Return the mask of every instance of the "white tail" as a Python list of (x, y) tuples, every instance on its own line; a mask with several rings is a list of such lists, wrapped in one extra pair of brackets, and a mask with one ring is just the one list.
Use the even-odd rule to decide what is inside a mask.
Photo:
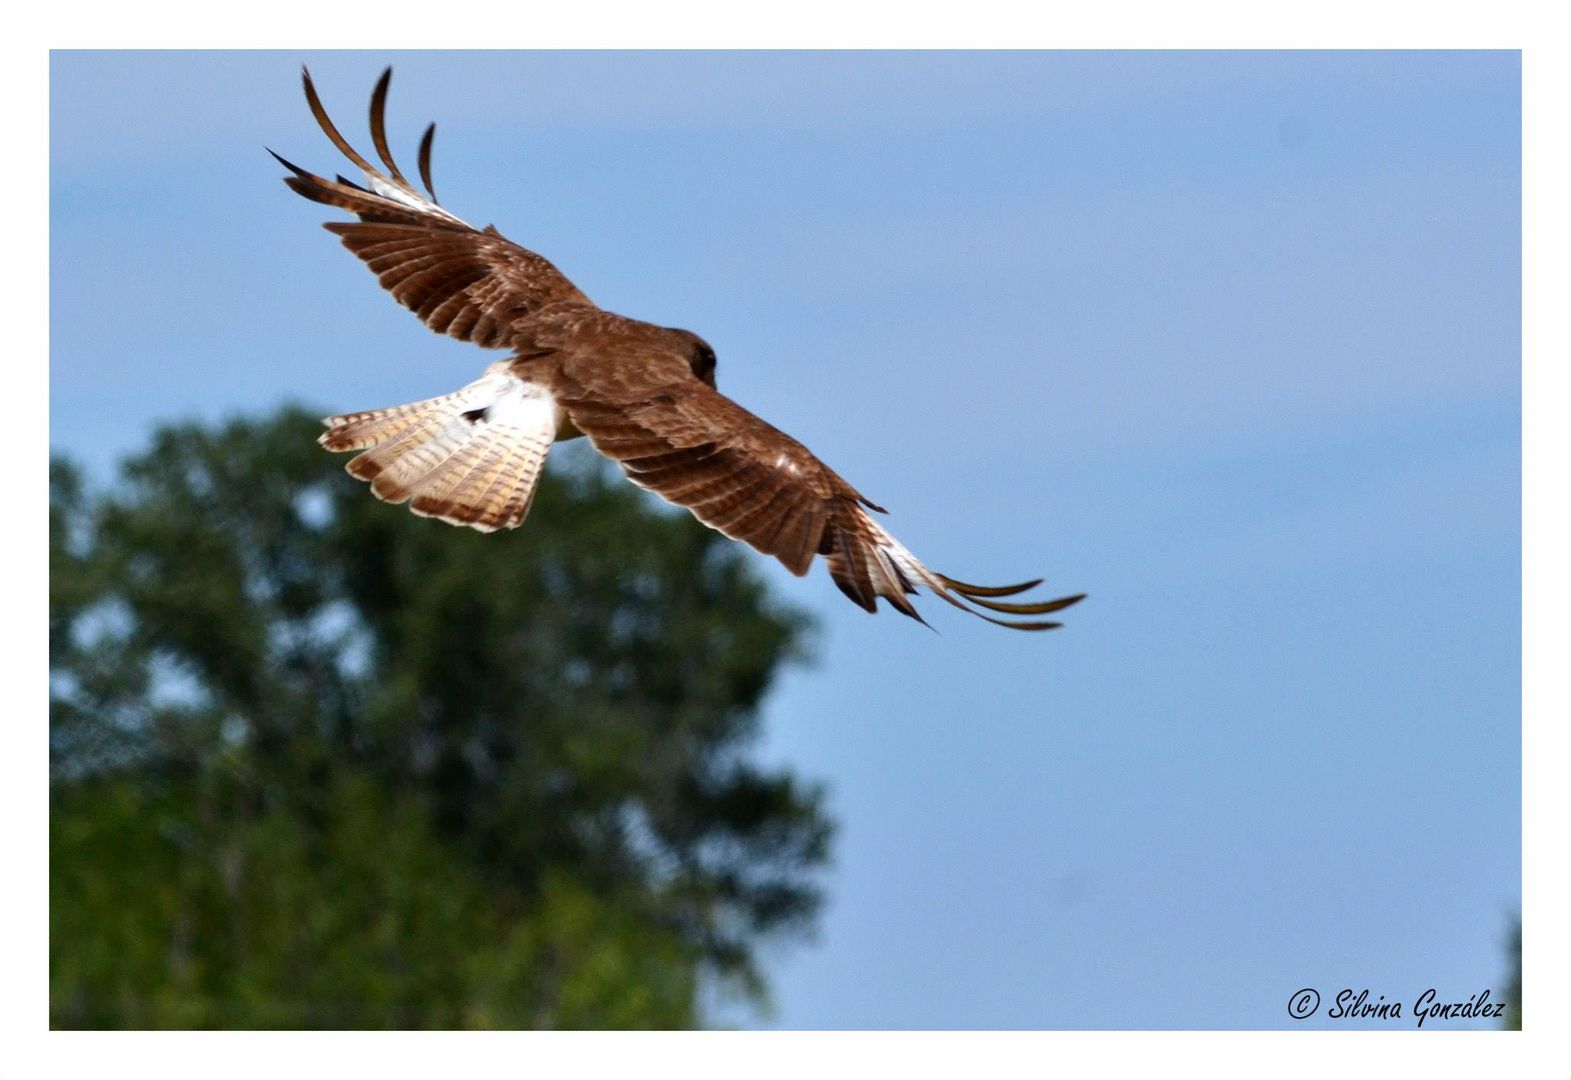
[(395, 504), (410, 500), (413, 513), (488, 532), (520, 525), (526, 516), (558, 422), (555, 400), (546, 388), (517, 377), (509, 360), (491, 365), (480, 379), (453, 394), (392, 408), (329, 417), (322, 422), (329, 428), (318, 441), (331, 451), (363, 450), (345, 466), (350, 474), (369, 482), (376, 497)]

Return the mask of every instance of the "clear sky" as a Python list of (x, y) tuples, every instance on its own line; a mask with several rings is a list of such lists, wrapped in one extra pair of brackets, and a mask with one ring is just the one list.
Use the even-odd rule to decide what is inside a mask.
[(792, 670), (767, 702), (761, 756), (826, 782), (840, 831), (819, 935), (768, 952), (779, 1027), (1277, 1028), (1296, 989), (1314, 986), (1327, 1006), (1342, 987), (1408, 1003), (1433, 986), (1446, 1001), (1504, 987), (1503, 935), (1520, 902), (1520, 69), (1516, 53), (291, 54), (55, 53), (51, 83), (51, 443), (105, 479), (157, 422), (269, 409), (288, 399), (339, 412), (427, 397), (467, 383), (491, 357), (421, 329), (317, 223), (329, 215), (286, 190), (264, 144), (320, 173), (345, 168), (311, 122), (297, 84), (302, 59), (353, 141), (380, 67), (395, 63), (389, 130), (407, 168), (422, 125), (436, 119), (435, 188), (453, 211), (543, 252), (604, 307), (701, 333), (718, 349), (720, 388), (806, 443), (891, 514), (890, 529), (936, 569), (982, 583), (1046, 575), (1050, 589), (1091, 593), (1052, 635), (1010, 634), (927, 600), (936, 635), (887, 611), (873, 619), (844, 600), (819, 568), (802, 580), (768, 569), (783, 596), (821, 615), (817, 665)]

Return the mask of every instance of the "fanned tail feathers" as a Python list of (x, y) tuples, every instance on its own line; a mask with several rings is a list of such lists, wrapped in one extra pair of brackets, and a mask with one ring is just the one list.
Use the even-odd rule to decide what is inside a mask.
[(492, 365), (481, 379), (453, 394), (392, 408), (328, 417), (319, 443), (331, 451), (362, 451), (345, 466), (350, 474), (370, 483), (377, 498), (394, 503), (409, 501), (413, 513), (487, 532), (519, 526), (526, 517), (557, 424), (555, 402), (548, 390), (514, 376), (507, 361)]

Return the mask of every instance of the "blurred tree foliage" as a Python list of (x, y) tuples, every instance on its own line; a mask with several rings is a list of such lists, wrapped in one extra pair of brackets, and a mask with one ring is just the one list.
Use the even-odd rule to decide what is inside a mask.
[(678, 1027), (698, 1025), (711, 991), (766, 1002), (754, 954), (760, 941), (810, 925), (830, 831), (816, 788), (746, 760), (760, 701), (782, 665), (801, 656), (805, 621), (771, 601), (741, 548), (580, 459), (548, 474), (526, 529), (493, 537), (452, 528), (379, 503), (315, 445), (315, 417), (291, 410), (267, 420), (163, 429), (107, 496), (93, 496), (66, 462), (51, 467), (51, 1003), (53, 1024), (64, 1027)]
[(1522, 1030), (1522, 938), (1520, 914), (1511, 921), (1507, 942), (1508, 971), (1504, 996), (1508, 1006), (1501, 1026), (1508, 1030)]

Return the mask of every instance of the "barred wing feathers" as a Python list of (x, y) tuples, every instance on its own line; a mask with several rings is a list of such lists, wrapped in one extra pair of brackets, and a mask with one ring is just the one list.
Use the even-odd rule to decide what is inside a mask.
[(332, 124), (307, 71), (303, 76), (306, 96), (316, 119), (329, 140), (365, 175), (365, 187), (340, 176), (334, 181), (315, 175), (274, 154), (291, 173), (284, 182), (305, 198), (355, 213), (360, 222), (334, 222), (324, 225), (376, 274), (380, 283), (432, 330), (486, 347), (508, 347), (513, 323), (556, 304), (593, 304), (545, 258), (506, 239), (493, 226), (477, 229), (440, 207), (431, 185), (429, 161), (434, 125), (427, 129), (420, 148), (419, 169), (427, 194), (423, 196), (407, 181), (391, 156), (385, 132), (384, 115), (391, 68), (381, 76), (372, 97), (370, 115), (372, 139), (386, 172), (363, 158)]
[(646, 358), (641, 364), (565, 363), (552, 386), (559, 403), (599, 452), (616, 461), (630, 480), (691, 511), (701, 522), (776, 559), (798, 576), (805, 574), (815, 554), (823, 556), (833, 581), (847, 597), (871, 613), (881, 597), (906, 616), (923, 621), (908, 597), (924, 586), (955, 607), (997, 624), (1020, 630), (1046, 630), (1062, 625), (1054, 621), (996, 618), (976, 608), (1007, 615), (1038, 616), (1061, 610), (1083, 598), (1080, 594), (1039, 602), (1001, 602), (997, 598), (1023, 593), (1041, 582), (995, 587), (970, 585), (930, 570), (867, 513), (877, 508), (800, 443), (684, 371), (686, 366)]

